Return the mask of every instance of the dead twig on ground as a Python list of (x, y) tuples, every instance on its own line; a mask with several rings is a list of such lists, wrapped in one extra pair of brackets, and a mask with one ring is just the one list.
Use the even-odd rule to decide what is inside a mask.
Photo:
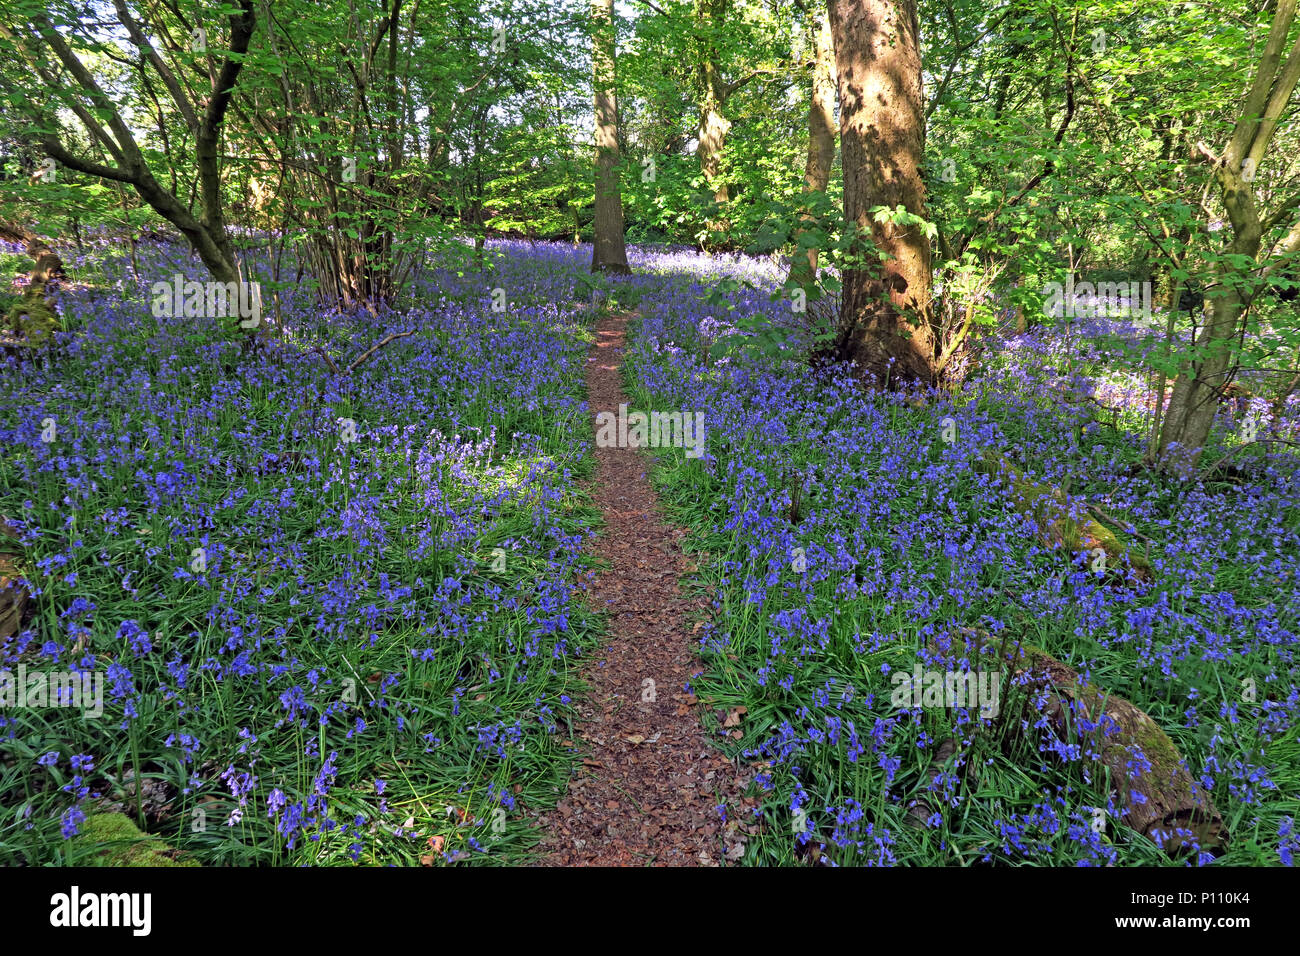
[(1230, 459), (1247, 447), (1258, 444), (1280, 444), (1295, 447), (1300, 447), (1300, 442), (1283, 439), (1271, 438), (1262, 438), (1242, 444), (1228, 453), (1208, 468), (1205, 473), (1206, 479), (1217, 469), (1223, 465)]

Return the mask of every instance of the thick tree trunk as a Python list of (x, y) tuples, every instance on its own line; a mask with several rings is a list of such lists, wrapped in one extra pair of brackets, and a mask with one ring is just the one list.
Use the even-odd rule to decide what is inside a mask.
[(1219, 406), (1219, 400), (1232, 359), (1230, 346), (1238, 333), (1245, 305), (1237, 294), (1229, 294), (1211, 300), (1210, 321), (1203, 327), (1195, 342), (1198, 358), (1190, 372), (1177, 378), (1162, 425), (1158, 456), (1173, 473), (1186, 477), (1194, 471), (1210, 435)]
[[(805, 176), (805, 193), (824, 193), (829, 182), (835, 147), (834, 120), (835, 97), (833, 72), (834, 50), (828, 13), (824, 13), (816, 39), (808, 123), (809, 140)], [(789, 281), (807, 285), (815, 281), (817, 276), (819, 253), (816, 245), (808, 245), (806, 249), (800, 249), (799, 240), (807, 231), (802, 224), (795, 233), (796, 250), (792, 260)], [(805, 224), (811, 217), (805, 212), (802, 219)]]
[(630, 272), (626, 255), (618, 164), (619, 160), (616, 90), (616, 35), (613, 17), (613, 0), (592, 0), (596, 168), (593, 254), (591, 270), (625, 274)]
[(214, 211), (220, 227), (215, 229), (207, 215), (201, 220), (195, 217), (145, 169), (133, 184), (138, 194), (156, 212), (179, 230), (194, 250), (215, 281), (225, 283), (241, 280), (225, 227), (224, 217), (220, 214), (220, 193), (214, 194)]
[[(925, 193), (922, 175), (925, 126), (916, 0), (830, 0), (830, 16), (838, 76), (845, 215), (870, 242), (860, 242), (856, 251), (860, 261), (844, 272), (840, 352), (854, 359), (882, 385), (894, 386), (909, 380), (932, 381), (936, 374), (937, 344), (931, 321), (931, 253), (928, 239), (917, 225), (899, 226), (875, 222), (870, 211), (874, 206), (903, 207), (912, 215), (925, 217)], [(887, 257), (877, 264), (876, 252)]]
[[(721, 154), (733, 123), (721, 111), (721, 100), (710, 88), (705, 95), (697, 131), (698, 146), (697, 154), (702, 174), (712, 190), (715, 202), (721, 205), (729, 201), (729, 192), (725, 183), (719, 181), (721, 170)], [(716, 67), (707, 63), (701, 69), (706, 77), (716, 74)]]

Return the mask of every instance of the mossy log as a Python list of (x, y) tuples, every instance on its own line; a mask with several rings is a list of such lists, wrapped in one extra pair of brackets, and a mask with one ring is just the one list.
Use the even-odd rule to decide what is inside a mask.
[[(1076, 670), (1036, 647), (1002, 640), (977, 629), (964, 629), (955, 644), (966, 647), (939, 647), (940, 652), (975, 661), (991, 655), (1014, 676), (1004, 694), (1023, 690), (1063, 743), (1081, 742), (1079, 724), (1094, 728), (1085, 735), (1108, 772), (1110, 790), (1123, 814), (1124, 823), (1172, 854), (1195, 847), (1212, 853), (1222, 849), (1228, 840), (1224, 824), (1208, 793), (1191, 774), (1172, 740), (1145, 712), (1127, 700), (1082, 681)], [(1016, 709), (1002, 702), (1003, 727), (1011, 727)]]
[(1022, 471), (993, 450), (987, 450), (975, 463), (976, 470), (984, 474), (993, 475), (1006, 485), (1011, 494), (1011, 504), (1019, 512), (1033, 519), (1041, 530), (1044, 542), (1050, 547), (1064, 547), (1074, 552), (1104, 550), (1110, 567), (1121, 567), (1126, 560), (1139, 578), (1150, 578), (1151, 570), (1145, 555), (1128, 550), (1114, 532), (1090, 516), (1072, 517), (1070, 501), (1062, 491), (1050, 486), (1037, 484), (1026, 478)]
[(91, 860), (80, 865), (115, 867), (191, 867), (200, 865), (193, 860), (177, 858), (177, 851), (167, 845), (160, 837), (144, 833), (123, 813), (93, 813), (87, 815), (75, 840), (76, 844), (83, 849), (91, 849)]

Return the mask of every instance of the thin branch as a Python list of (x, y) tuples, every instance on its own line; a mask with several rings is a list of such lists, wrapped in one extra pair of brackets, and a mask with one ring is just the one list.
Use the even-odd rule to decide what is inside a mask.
[(336, 375), (341, 374), (337, 366), (330, 356), (319, 346), (314, 346), (312, 351), (320, 355), (326, 362), (329, 366), (332, 372)]
[[(1074, 48), (1064, 40), (1053, 16), (1053, 29), (1066, 52), (1065, 75), (1065, 114), (1053, 140), (1053, 147), (1060, 147), (1076, 110), (1076, 102), (1074, 92)], [(1052, 174), (1056, 167), (1054, 158), (1049, 155), (1040, 171), (1025, 184), (1020, 193), (1007, 203), (1007, 208), (1014, 207), (1047, 176)]]
[(192, 133), (197, 130), (199, 122), (189, 98), (165, 62), (150, 42), (140, 25), (134, 20), (124, 0), (114, 0), (114, 6), (119, 20), (125, 28), (133, 44), (147, 58), (159, 75)]
[[(94, 106), (102, 111), (114, 136), (110, 138), (93, 118), (86, 127), (101, 140), (119, 164), (128, 167), (143, 166), (144, 162), (136, 142), (113, 102), (102, 89), (89, 71), (43, 14), (32, 16), (32, 23), (38, 34), (63, 64), (68, 73), (74, 77), (84, 93)], [(89, 114), (75, 98), (67, 97), (63, 100), (86, 124)]]
[(416, 329), (399, 333), (392, 333), (361, 355), (341, 371), (331, 357), (319, 346), (313, 347), (312, 351), (321, 356), (335, 375), (349, 375), (376, 352), (393, 340), (406, 337), (415, 334)]
[(1206, 478), (1231, 458), (1244, 449), (1256, 444), (1280, 444), (1300, 448), (1300, 442), (1282, 439), (1272, 438), (1258, 439), (1243, 444), (1234, 449), (1210, 467), (1205, 473)]
[(406, 337), (414, 334), (416, 330), (399, 333), (392, 333), (359, 357), (346, 368), (349, 374), (381, 348), (396, 339)]
[[(654, 12), (673, 20), (673, 16), (653, 3), (648, 0), (639, 0), (639, 2), (648, 7)], [(800, 9), (803, 9), (802, 4)]]

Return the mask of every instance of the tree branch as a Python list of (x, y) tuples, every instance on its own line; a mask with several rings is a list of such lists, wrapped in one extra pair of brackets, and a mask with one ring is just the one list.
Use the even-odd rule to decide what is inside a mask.
[(396, 339), (406, 337), (414, 334), (416, 330), (411, 330), (406, 332), (390, 334), (350, 364), (346, 369), (349, 374), (381, 348)]
[(1257, 444), (1280, 444), (1295, 447), (1300, 447), (1300, 442), (1272, 438), (1268, 439), (1258, 439), (1243, 444), (1234, 449), (1207, 469), (1204, 475), (1207, 477), (1229, 460), (1244, 449)]
[(114, 5), (118, 19), (126, 30), (132, 42), (149, 61), (164, 83), (192, 133), (198, 129), (198, 119), (189, 98), (179, 84), (176, 78), (142, 30), (139, 24), (131, 15), (124, 0), (114, 0)]
[(107, 166), (77, 157), (68, 151), (53, 134), (42, 134), (40, 138), (42, 147), (48, 155), (64, 166), (75, 171), (105, 179), (136, 185), (139, 181), (139, 174), (118, 168)]

